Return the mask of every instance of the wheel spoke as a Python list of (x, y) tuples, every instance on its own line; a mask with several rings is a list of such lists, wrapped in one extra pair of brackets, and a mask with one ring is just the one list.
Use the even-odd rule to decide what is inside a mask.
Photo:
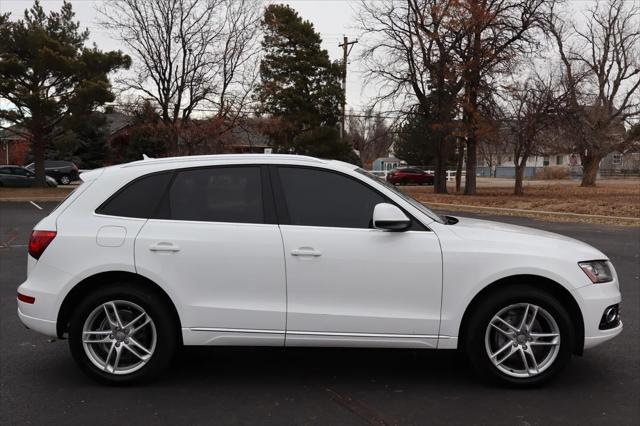
[(525, 311), (520, 324), (518, 327), (518, 329), (523, 330), (521, 329), (525, 326), (527, 318), (531, 304), (527, 304), (525, 310)]
[(143, 362), (146, 362), (150, 357), (150, 355), (142, 355), (132, 349), (129, 344), (124, 344), (124, 347), (130, 352), (137, 357)]
[(499, 361), (494, 364), (497, 366), (498, 366), (502, 364), (505, 361), (510, 358), (513, 354), (517, 352), (517, 348), (512, 345), (510, 345), (511, 349), (509, 353)]
[(146, 320), (140, 325), (132, 329), (129, 333), (130, 336), (134, 335), (136, 333), (145, 326), (150, 323), (151, 319), (147, 316)]
[(514, 337), (513, 336), (513, 332), (509, 330), (509, 331), (503, 329), (496, 325), (492, 323), (491, 322), (491, 326), (506, 336), (510, 338)]
[(526, 325), (528, 330), (531, 330), (535, 321), (537, 314), (539, 309), (538, 306), (534, 305), (533, 308), (530, 321)]
[(83, 334), (86, 335), (108, 335), (112, 333), (112, 331), (108, 330), (98, 330), (94, 331), (83, 331)]
[(108, 343), (112, 341), (112, 339), (108, 336), (102, 339), (94, 340), (89, 339), (85, 339), (84, 338), (83, 343), (94, 344), (99, 344)]
[(516, 327), (511, 324), (500, 317), (496, 315), (493, 319), (492, 322), (492, 323), (497, 320), (501, 322), (501, 323), (505, 325), (511, 330), (515, 332), (519, 331), (518, 330)]
[(115, 342), (113, 342), (110, 348), (106, 358), (104, 362), (104, 370), (107, 371), (108, 371), (109, 361), (113, 352), (115, 348)]
[(510, 342), (506, 344), (496, 352), (491, 355), (490, 358), (493, 359), (511, 347), (513, 347), (512, 343)]
[(122, 353), (122, 346), (118, 346), (120, 347), (116, 347), (116, 356), (112, 370), (113, 373), (115, 373), (119, 364), (121, 355)]
[(116, 306), (114, 302), (109, 302), (109, 304), (112, 308), (114, 312), (115, 317), (117, 321), (117, 325), (121, 328), (123, 327), (123, 324), (118, 313), (117, 307)]
[(126, 328), (127, 328), (131, 326), (135, 323), (142, 318), (146, 316), (146, 312), (142, 312), (139, 316), (132, 320), (123, 327)]
[(136, 339), (129, 337), (129, 341), (135, 346), (139, 348), (143, 351), (148, 355), (152, 354), (151, 353), (151, 352), (139, 343)]
[(112, 328), (114, 328), (118, 327), (118, 325), (117, 321), (112, 320), (111, 316), (107, 308), (107, 304), (104, 304), (103, 307), (106, 317), (107, 320)]
[(524, 365), (525, 370), (529, 376), (531, 375), (531, 371), (530, 371), (529, 367), (524, 350), (521, 347), (518, 352), (520, 353), (521, 358)]
[(528, 354), (533, 364), (533, 367), (537, 375), (538, 374), (540, 373), (538, 363), (536, 359), (535, 355), (530, 346), (526, 349), (525, 348), (524, 353)]
[(559, 343), (555, 341), (547, 342), (534, 341), (529, 343), (532, 346), (557, 346)]
[(535, 339), (541, 338), (545, 338), (558, 337), (559, 335), (559, 333), (530, 333), (530, 336)]

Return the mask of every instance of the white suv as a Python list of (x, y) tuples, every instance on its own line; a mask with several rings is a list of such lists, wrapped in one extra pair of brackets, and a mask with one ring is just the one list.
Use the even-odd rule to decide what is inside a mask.
[(621, 297), (615, 270), (603, 253), (581, 242), (551, 233), (486, 221), (439, 216), (386, 183), (349, 164), (299, 156), (273, 155), (241, 155), (151, 159), (83, 173), (83, 184), (34, 228), (29, 245), (28, 278), (18, 289), (18, 313), (25, 326), (50, 336), (68, 337), (72, 355), (87, 374), (104, 381), (118, 383), (152, 378), (167, 366), (178, 345), (397, 347), (464, 350), (478, 371), (501, 382), (524, 386), (540, 383), (555, 375), (573, 355), (616, 336), (623, 329), (617, 312)]

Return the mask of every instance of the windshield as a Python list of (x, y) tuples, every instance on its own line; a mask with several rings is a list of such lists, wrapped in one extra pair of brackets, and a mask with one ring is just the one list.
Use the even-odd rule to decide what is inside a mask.
[(390, 184), (385, 180), (379, 178), (375, 175), (363, 169), (359, 168), (355, 170), (361, 174), (374, 181), (383, 185), (388, 189), (394, 192), (398, 196), (429, 217), (435, 221), (439, 223), (444, 223), (443, 219), (424, 205), (410, 196), (404, 193), (397, 189), (394, 185)]

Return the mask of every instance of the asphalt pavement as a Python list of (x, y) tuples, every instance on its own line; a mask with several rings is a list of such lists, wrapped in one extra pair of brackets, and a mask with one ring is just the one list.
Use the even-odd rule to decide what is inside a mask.
[(612, 259), (620, 278), (623, 297), (622, 313), (625, 329), (619, 337), (574, 359), (560, 377), (544, 387), (527, 391), (494, 387), (478, 380), (460, 355), (453, 351), (341, 349), (184, 348), (171, 367), (158, 381), (142, 386), (120, 388), (99, 385), (83, 375), (73, 362), (66, 341), (53, 340), (24, 328), (16, 315), (15, 289), (26, 277), (26, 245), (31, 227), (52, 208), (54, 204), (42, 204), (43, 211), (28, 203), (0, 203), (0, 244), (8, 247), (0, 248), (0, 424), (94, 425), (121, 424), (292, 425), (297, 424), (338, 425), (365, 424), (468, 425), (639, 425), (640, 418), (640, 228), (546, 222), (523, 218), (476, 216), (558, 232), (582, 240), (600, 249)]

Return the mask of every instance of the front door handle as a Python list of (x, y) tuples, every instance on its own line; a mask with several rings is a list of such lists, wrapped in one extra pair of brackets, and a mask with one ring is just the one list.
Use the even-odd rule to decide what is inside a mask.
[(291, 251), (291, 255), (293, 256), (312, 257), (318, 257), (322, 255), (322, 252), (314, 249), (310, 247), (300, 247), (299, 249), (295, 249)]
[(159, 242), (161, 243), (153, 244), (149, 246), (149, 250), (153, 252), (176, 252), (180, 251), (180, 247), (169, 242)]

